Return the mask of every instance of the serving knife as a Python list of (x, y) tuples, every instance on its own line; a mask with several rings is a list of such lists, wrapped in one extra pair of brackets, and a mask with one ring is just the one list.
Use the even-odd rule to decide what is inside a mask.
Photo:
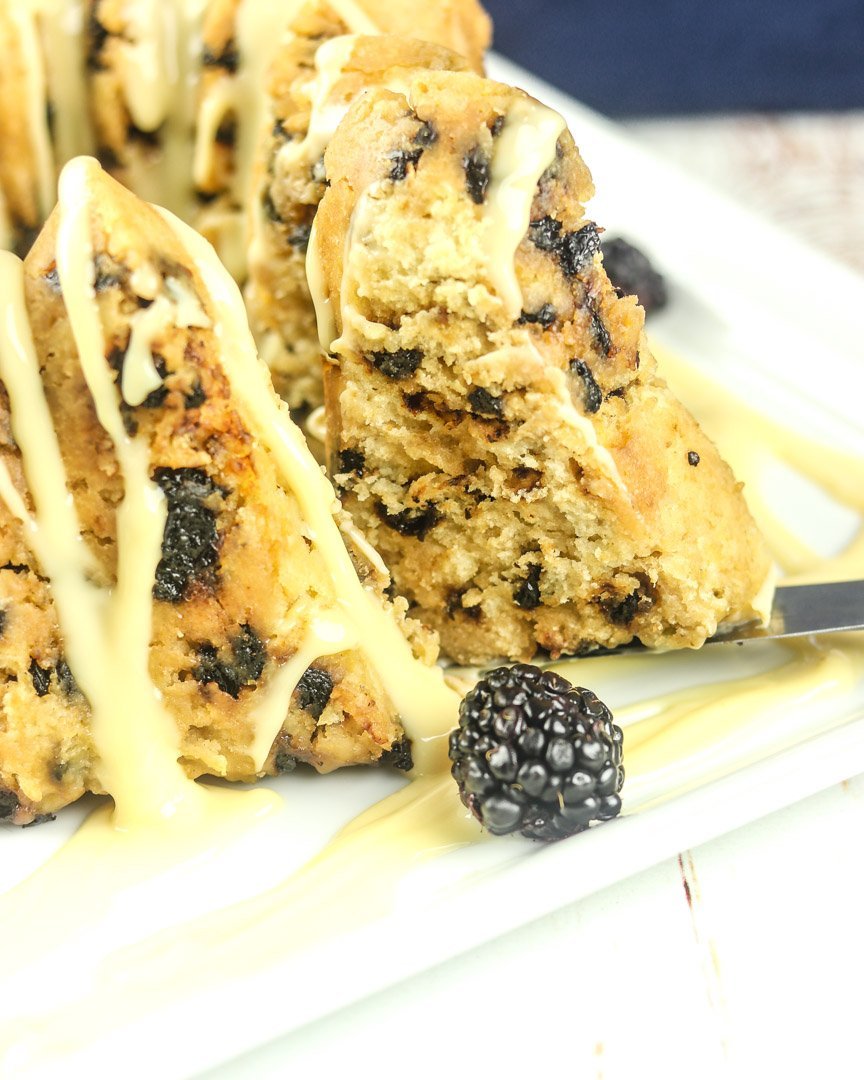
[(766, 624), (750, 623), (724, 630), (708, 640), (707, 644), (735, 642), (758, 639), (779, 639), (849, 631), (864, 630), (864, 580), (853, 581), (781, 586), (776, 589), (770, 618)]

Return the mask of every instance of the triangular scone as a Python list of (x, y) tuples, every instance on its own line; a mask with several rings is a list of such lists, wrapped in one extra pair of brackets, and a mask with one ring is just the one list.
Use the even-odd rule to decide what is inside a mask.
[[(247, 243), (242, 227), (251, 201), (256, 197), (250, 185), (261, 138), (279, 118), (267, 118), (269, 92), (281, 99), (296, 74), (296, 62), (302, 62), (307, 80), (313, 73), (314, 47), (309, 55), (305, 47), (314, 36), (316, 48), (334, 36), (348, 34), (393, 34), (443, 45), (463, 55), (474, 69), (480, 71), (491, 34), (490, 20), (477, 0), (437, 0), (419, 5), (408, 0), (313, 0), (275, 3), (270, 0), (209, 0), (204, 18), (205, 64), (201, 74), (194, 173), (202, 208), (195, 218), (196, 227), (211, 239), (238, 280), (244, 278)], [(298, 51), (289, 46), (296, 33), (305, 43)], [(283, 43), (288, 46), (288, 62), (284, 69), (280, 55)]]
[(28, 250), (52, 204), (54, 183), (53, 162), (43, 115), (34, 115), (34, 109), (39, 107), (37, 88), (41, 75), (33, 62), (40, 63), (40, 46), (36, 19), (29, 6), (14, 0), (0, 1), (0, 55), (4, 56), (0, 70), (0, 248), (22, 252)]
[[(23, 822), (60, 808), (88, 790), (116, 792), (103, 771), (113, 737), (125, 726), (135, 730), (154, 701), (166, 714), (155, 722), (189, 775), (209, 774), (247, 781), (307, 761), (320, 770), (396, 758), (405, 767), (411, 759), (384, 677), (356, 646), (363, 638), (343, 616), (353, 595), (382, 621), (411, 629), (381, 597), (387, 573), (363, 540), (355, 553), (362, 588), (333, 526), (335, 499), (255, 358), (238, 293), (212, 255), (203, 264), (199, 239), (122, 189), (89, 158), (68, 165), (61, 181), (61, 202), (25, 262), (26, 307), (12, 255), (2, 255), (4, 327), (19, 319), (15, 341), (0, 333), (0, 359), (9, 397), (2, 402), (0, 493), (0, 600), (3, 628), (0, 644), (0, 815)], [(129, 673), (123, 706), (104, 696), (105, 682), (118, 677), (117, 665)], [(103, 743), (92, 734), (89, 702), (100, 705)], [(145, 762), (130, 760), (119, 766), (146, 777)], [(421, 634), (414, 647), (434, 659), (428, 640)], [(144, 758), (154, 750), (147, 732), (139, 740)], [(32, 517), (39, 527), (33, 538), (20, 525)], [(35, 353), (18, 346), (32, 331)], [(67, 515), (66, 487), (74, 499), (74, 514)], [(60, 453), (52, 452), (52, 420)]]
[[(419, 617), (439, 631), (445, 653), (460, 661), (531, 657), (539, 647), (557, 655), (639, 639), (651, 646), (699, 646), (723, 621), (750, 619), (763, 597), (770, 559), (730, 469), (657, 373), (643, 336), (643, 313), (633, 298), (618, 299), (603, 270), (596, 227), (584, 214), (593, 184), (562, 119), (521, 92), (468, 74), (430, 73), (402, 94), (372, 89), (352, 106), (325, 154), (328, 189), (317, 214), (309, 280), (317, 286), (321, 333), (332, 354), (325, 371), (330, 466), (346, 505), (387, 562), (397, 587)], [(416, 146), (421, 131), (426, 147), (400, 178), (392, 177), (393, 158)]]
[[(249, 272), (245, 295), (251, 325), (263, 357), (270, 367), (276, 388), (299, 417), (323, 403), (320, 351), (315, 314), (307, 283), (305, 262), (309, 237), (316, 210), (325, 191), (323, 155), (332, 134), (355, 97), (374, 85), (396, 88), (428, 70), (467, 70), (467, 61), (440, 46), (393, 36), (330, 36), (335, 28), (313, 5), (295, 25), (295, 33), (273, 62), (268, 95), (267, 136), (262, 144), (250, 212), (251, 234)], [(404, 174), (424, 149), (422, 130), (415, 144), (394, 155), (390, 171), (393, 176)]]

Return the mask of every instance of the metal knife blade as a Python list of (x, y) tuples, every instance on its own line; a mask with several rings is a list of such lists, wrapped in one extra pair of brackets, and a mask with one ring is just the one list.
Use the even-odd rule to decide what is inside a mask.
[(776, 589), (770, 621), (765, 625), (751, 623), (720, 632), (706, 644), (762, 639), (776, 639), (864, 629), (864, 580), (800, 585), (781, 586)]

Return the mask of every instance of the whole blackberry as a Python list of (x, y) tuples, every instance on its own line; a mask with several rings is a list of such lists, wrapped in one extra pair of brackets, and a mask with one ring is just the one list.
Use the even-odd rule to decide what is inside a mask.
[(585, 830), (591, 822), (609, 820), (621, 812), (620, 792), (624, 777), (622, 765), (623, 731), (613, 723), (610, 711), (589, 689), (575, 688), (560, 675), (528, 664), (494, 669), (467, 694), (460, 707), (459, 727), (450, 734), (449, 755), (463, 802), (490, 833), (501, 835), (517, 831), (534, 840), (557, 840)]
[(665, 279), (652, 265), (646, 255), (640, 250), (622, 238), (603, 239), (602, 248), (604, 266), (608, 276), (619, 296), (635, 295), (646, 313), (662, 309), (668, 303), (668, 294)]

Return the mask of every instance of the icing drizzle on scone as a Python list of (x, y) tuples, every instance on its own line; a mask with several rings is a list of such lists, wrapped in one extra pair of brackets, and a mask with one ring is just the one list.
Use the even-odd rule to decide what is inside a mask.
[(540, 178), (555, 161), (558, 140), (566, 128), (566, 121), (556, 112), (527, 97), (518, 97), (511, 105), (497, 138), (491, 163), (489, 187), (485, 202), (486, 243), (488, 272), (497, 294), (513, 319), (517, 319), (523, 307), (522, 291), (516, 276), (515, 261), (516, 251), (528, 231), (532, 206)]

